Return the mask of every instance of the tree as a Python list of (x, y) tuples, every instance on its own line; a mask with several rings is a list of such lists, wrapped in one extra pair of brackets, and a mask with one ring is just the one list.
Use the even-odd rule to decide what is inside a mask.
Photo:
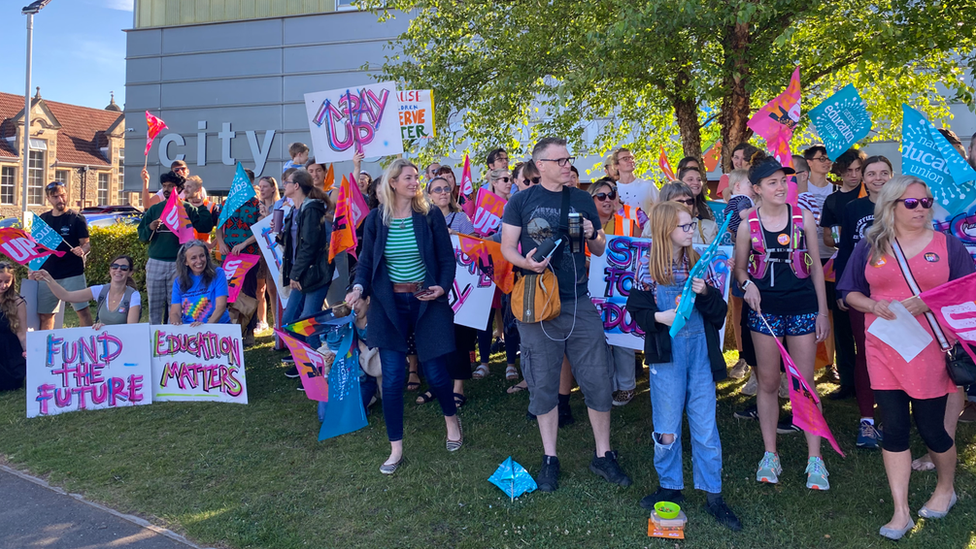
[[(500, 145), (516, 151), (542, 133), (568, 136), (578, 152), (585, 150), (585, 141), (596, 143), (586, 152), (603, 153), (616, 143), (630, 144), (646, 166), (662, 144), (672, 152), (678, 148), (671, 136), (678, 135), (683, 155), (701, 157), (703, 141), (723, 140), (723, 158), (728, 166), (732, 146), (752, 136), (746, 124), (753, 111), (785, 88), (794, 67), (799, 63), (805, 111), (851, 81), (858, 87), (874, 116), (877, 133), (871, 139), (890, 139), (898, 135), (901, 102), (909, 102), (937, 120), (948, 116), (948, 101), (973, 102), (973, 84), (964, 78), (976, 51), (976, 0), (942, 2), (919, 0), (844, 0), (836, 2), (785, 0), (592, 0), (515, 0), (493, 3), (428, 0), (386, 0), (384, 17), (413, 15), (408, 31), (390, 45), (395, 52), (383, 65), (384, 76), (414, 87), (434, 88), (439, 110), (461, 119), (440, 116), (433, 152), (447, 153), (463, 138), (470, 139), (479, 153)], [(797, 131), (797, 144), (813, 139), (804, 118)], [(380, 0), (362, 0), (364, 6), (379, 9)], [(717, 114), (702, 118), (703, 108)]]

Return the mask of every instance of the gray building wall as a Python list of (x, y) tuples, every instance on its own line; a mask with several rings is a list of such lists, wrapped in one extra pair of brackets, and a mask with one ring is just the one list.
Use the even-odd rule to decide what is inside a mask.
[[(158, 175), (170, 169), (159, 162), (183, 156), (193, 174), (201, 176), (208, 191), (227, 191), (232, 180), (236, 161), (257, 172), (266, 153), (262, 174), (280, 179), (282, 164), (288, 160), (288, 144), (298, 141), (311, 145), (303, 98), (305, 93), (375, 82), (378, 68), (392, 51), (385, 46), (408, 27), (409, 18), (404, 16), (379, 24), (374, 14), (354, 10), (323, 14), (160, 28), (127, 30), (126, 113), (127, 129), (125, 178), (127, 190), (139, 190), (146, 132), (145, 110), (163, 119), (168, 126), (154, 142), (149, 155), (150, 189), (158, 189)], [(380, 174), (379, 166), (368, 158), (363, 168), (375, 176)], [(352, 171), (352, 162), (336, 163), (337, 176)], [(163, 152), (159, 144), (168, 144)]]

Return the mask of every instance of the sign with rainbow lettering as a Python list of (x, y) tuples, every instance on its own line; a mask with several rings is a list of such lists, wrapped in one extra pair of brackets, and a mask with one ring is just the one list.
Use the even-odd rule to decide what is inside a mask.
[(399, 108), (399, 117), (401, 136), (404, 139), (435, 138), (434, 103), (432, 90), (404, 90), (398, 92)]
[(367, 157), (388, 156), (404, 153), (399, 113), (399, 104), (395, 82), (382, 82), (361, 86), (309, 93), (304, 96), (315, 159), (321, 163), (351, 160), (358, 151)]
[(157, 402), (170, 401), (193, 401), (247, 403), (247, 395), (243, 349), (240, 326), (236, 324), (203, 324), (197, 327), (168, 325), (152, 326), (149, 336), (152, 372), (152, 399)]
[(866, 137), (872, 127), (871, 117), (866, 108), (866, 104), (853, 84), (849, 84), (808, 112), (826, 149), (828, 158), (834, 160), (854, 144)]
[(457, 265), (456, 276), (452, 287), (448, 289), (448, 300), (455, 314), (455, 324), (481, 330), (487, 325), (496, 286), (489, 275), (483, 272), (478, 265), (478, 257), (474, 254), (470, 256), (463, 251), (458, 235), (451, 235)]

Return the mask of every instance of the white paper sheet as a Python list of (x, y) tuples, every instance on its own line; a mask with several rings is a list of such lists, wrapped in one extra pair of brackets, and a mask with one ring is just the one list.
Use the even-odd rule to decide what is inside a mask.
[(894, 349), (906, 362), (910, 362), (934, 339), (900, 302), (894, 301), (888, 307), (896, 316), (896, 320), (886, 320), (878, 317), (870, 326), (867, 331)]

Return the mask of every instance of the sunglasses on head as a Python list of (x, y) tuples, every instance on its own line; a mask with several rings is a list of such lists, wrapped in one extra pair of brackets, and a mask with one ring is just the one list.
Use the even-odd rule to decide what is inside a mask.
[(617, 196), (616, 191), (610, 191), (609, 193), (605, 192), (600, 192), (595, 194), (594, 197), (601, 201), (611, 200), (615, 200)]
[(64, 184), (65, 183), (56, 181), (57, 182), (52, 182), (47, 185), (46, 188), (47, 191), (51, 191), (64, 186)]
[(529, 178), (525, 178), (521, 181), (523, 181), (523, 185), (528, 186), (534, 185), (535, 184), (539, 184), (541, 180), (541, 177), (537, 176), (538, 177)]
[(896, 202), (902, 202), (906, 209), (912, 210), (916, 209), (920, 204), (923, 209), (931, 209), (934, 203), (934, 198), (923, 198), (919, 199), (915, 198), (910, 198), (906, 199), (900, 199)]
[(110, 269), (116, 270), (120, 270), (124, 272), (130, 271), (130, 267), (128, 265), (124, 264), (123, 264), (114, 263), (110, 265)]

